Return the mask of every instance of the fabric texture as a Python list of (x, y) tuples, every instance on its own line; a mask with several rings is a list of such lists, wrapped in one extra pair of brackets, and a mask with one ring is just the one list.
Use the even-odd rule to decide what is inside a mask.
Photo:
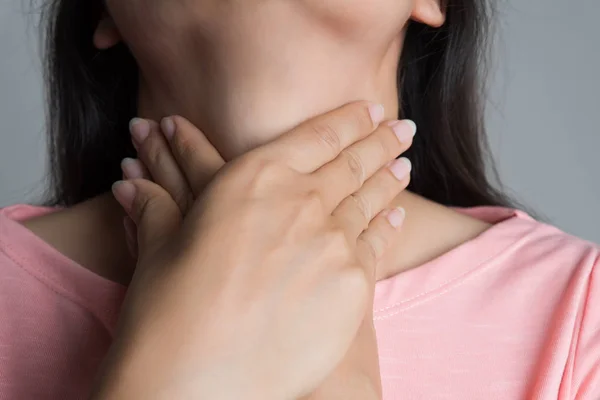
[[(563, 399), (600, 400), (600, 304), (600, 247), (566, 234), (555, 228), (535, 221), (520, 211), (490, 207), (459, 210), (495, 225), (481, 235), (424, 265), (377, 283), (374, 316), (378, 340), (384, 399)], [(19, 205), (0, 210), (0, 399), (86, 399), (96, 371), (111, 343), (126, 288), (95, 275), (58, 252), (21, 225), (19, 221), (48, 213), (53, 209)]]

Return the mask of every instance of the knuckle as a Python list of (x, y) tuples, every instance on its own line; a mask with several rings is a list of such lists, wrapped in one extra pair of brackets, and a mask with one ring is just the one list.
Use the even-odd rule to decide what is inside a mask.
[(369, 290), (369, 281), (365, 273), (364, 269), (357, 265), (353, 265), (343, 270), (340, 279), (341, 286), (353, 296), (357, 296), (357, 300), (361, 300), (356, 304), (362, 304), (363, 300), (366, 301)]
[(259, 179), (264, 181), (271, 182), (278, 177), (281, 173), (281, 167), (277, 163), (267, 160), (261, 162), (258, 170), (256, 175)]
[(254, 152), (249, 152), (232, 161), (230, 166), (241, 171), (245, 171), (251, 174), (254, 174), (255, 170), (259, 170), (258, 169), (262, 163), (262, 159), (255, 156)]
[(315, 135), (318, 140), (325, 146), (330, 150), (336, 153), (340, 151), (342, 145), (339, 133), (331, 124), (324, 121), (314, 122), (316, 123), (311, 124), (311, 128)]
[(345, 162), (346, 167), (352, 179), (354, 179), (357, 187), (361, 187), (364, 184), (366, 172), (362, 161), (358, 155), (353, 151), (349, 149), (345, 149), (341, 154)]
[(350, 259), (352, 254), (352, 250), (349, 243), (346, 232), (343, 228), (339, 227), (333, 227), (327, 234), (325, 238), (324, 242), (330, 253), (334, 254), (336, 258), (345, 261)]
[(282, 173), (282, 168), (276, 162), (261, 159), (261, 160), (252, 161), (251, 164), (253, 164), (251, 167), (253, 171), (253, 176), (250, 184), (251, 192), (254, 194), (258, 194), (267, 188), (272, 186), (274, 182), (276, 182), (280, 180)]
[(306, 195), (302, 206), (302, 210), (306, 211), (310, 215), (320, 212), (324, 209), (324, 205), (322, 197), (320, 193), (315, 190), (310, 190)]

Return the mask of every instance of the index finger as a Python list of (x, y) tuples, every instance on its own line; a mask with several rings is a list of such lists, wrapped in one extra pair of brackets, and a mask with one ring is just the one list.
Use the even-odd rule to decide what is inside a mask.
[(221, 155), (200, 130), (188, 120), (180, 116), (165, 117), (161, 122), (161, 128), (170, 146), (171, 151), (186, 178), (195, 198), (198, 197), (220, 168), (222, 168), (225, 162)]
[(267, 158), (279, 160), (298, 172), (305, 173), (313, 172), (334, 159), (347, 147), (372, 133), (385, 118), (383, 105), (364, 101), (360, 101), (347, 104), (334, 110), (306, 121), (260, 149)]

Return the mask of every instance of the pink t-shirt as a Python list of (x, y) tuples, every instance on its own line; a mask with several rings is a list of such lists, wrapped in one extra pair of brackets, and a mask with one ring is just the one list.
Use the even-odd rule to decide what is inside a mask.
[[(498, 208), (476, 208), (463, 211), (496, 225), (475, 239), (420, 267), (378, 283), (375, 301), (375, 320), (378, 338), (384, 399), (583, 399), (600, 400), (600, 252), (598, 247), (533, 220), (521, 212)], [(96, 370), (111, 343), (125, 288), (102, 278), (74, 263), (35, 236), (16, 221), (43, 214), (51, 210), (17, 205), (0, 211), (0, 399), (86, 399)]]

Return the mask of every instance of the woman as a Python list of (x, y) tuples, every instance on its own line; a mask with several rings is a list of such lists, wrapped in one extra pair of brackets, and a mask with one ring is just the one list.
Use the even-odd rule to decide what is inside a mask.
[[(320, 340), (315, 333), (289, 337), (314, 339), (294, 348), (320, 348), (323, 360), (297, 362), (303, 380), (291, 381), (286, 367), (274, 381), (281, 389), (271, 397), (336, 392), (357, 381), (343, 377), (367, 377), (369, 387), (378, 390), (374, 376), (380, 377), (384, 398), (599, 398), (600, 358), (597, 267), (598, 248), (507, 208), (509, 202), (489, 184), (485, 174), (478, 77), (487, 24), (487, 3), (483, 0), (280, 1), (177, 0), (168, 2), (55, 0), (48, 3), (48, 66), (55, 204), (68, 207), (60, 211), (17, 206), (3, 210), (0, 237), (2, 325), (2, 394), (14, 398), (75, 398), (87, 395), (100, 363), (113, 343), (97, 396), (133, 387), (140, 393), (139, 376), (123, 373), (154, 365), (145, 350), (160, 337), (177, 337), (178, 331), (150, 324), (153, 309), (160, 308), (159, 321), (173, 322), (168, 313), (184, 315), (185, 304), (175, 293), (197, 293), (184, 285), (187, 280), (167, 274), (164, 285), (156, 272), (159, 265), (193, 265), (200, 255), (236, 270), (238, 250), (251, 249), (250, 234), (228, 229), (225, 235), (210, 236), (226, 227), (218, 222), (248, 199), (229, 204), (218, 190), (233, 194), (254, 176), (242, 168), (266, 160), (316, 160), (305, 172), (323, 171), (354, 145), (386, 142), (386, 155), (370, 146), (354, 166), (372, 161), (368, 170), (358, 169), (361, 180), (335, 173), (323, 191), (355, 185), (356, 192), (338, 191), (334, 206), (349, 227), (357, 209), (367, 218), (355, 228), (342, 264), (347, 267), (353, 257), (372, 273), (373, 237), (388, 237), (385, 254), (377, 260), (375, 296), (356, 283), (359, 300), (374, 299), (373, 315), (367, 311), (359, 327), (363, 305), (341, 290), (320, 298), (328, 304), (347, 304), (335, 313), (297, 321), (298, 331), (309, 321), (332, 322)], [(183, 178), (175, 172), (160, 180), (157, 154), (168, 154), (165, 147), (153, 156), (148, 143), (135, 143), (153, 178), (173, 196), (181, 210), (189, 211), (183, 224), (173, 223), (166, 232), (175, 232), (169, 246), (156, 245), (162, 224), (146, 223), (149, 212), (136, 211), (141, 204), (121, 183), (114, 192), (140, 228), (140, 258), (117, 333), (114, 329), (134, 263), (125, 244), (121, 209), (105, 194), (120, 176), (119, 161), (136, 153), (126, 129), (132, 116), (158, 120), (177, 113), (201, 129), (226, 164), (206, 189), (200, 184), (195, 203), (168, 186)], [(411, 118), (420, 129), (406, 155), (414, 167), (409, 190), (370, 210), (372, 200), (401, 190), (407, 179), (369, 186), (368, 181), (386, 173), (386, 157), (396, 156), (409, 145), (391, 141), (392, 129), (380, 120), (395, 120), (399, 115)], [(282, 195), (291, 176), (301, 189), (310, 186), (296, 173), (267, 175), (260, 198), (268, 205), (254, 221), (269, 226), (295, 200)], [(323, 159), (294, 139), (311, 130), (301, 122), (334, 109), (321, 118), (315, 133), (339, 151)], [(243, 387), (241, 373), (229, 375), (224, 365), (218, 380), (197, 380), (212, 396), (230, 386)], [(385, 115), (373, 117), (373, 126), (347, 131), (358, 114), (364, 126), (368, 105), (341, 106), (358, 99), (384, 104)], [(400, 204), (407, 211), (401, 234), (394, 235), (382, 221)], [(305, 266), (322, 265), (343, 244), (312, 253)], [(276, 275), (275, 266), (257, 279), (234, 283), (234, 288), (256, 288)], [(197, 295), (223, 299), (222, 286), (212, 286)], [(148, 368), (150, 382), (165, 382), (163, 370)], [(187, 123), (177, 119), (177, 130), (200, 138)], [(316, 229), (300, 207), (304, 232)], [(232, 236), (246, 246), (218, 247)], [(188, 365), (189, 360), (177, 352), (172, 365)], [(293, 292), (298, 300), (314, 298), (308, 290)], [(164, 383), (182, 390), (175, 382), (184, 374), (175, 374)], [(274, 241), (287, 227), (278, 225), (270, 234)], [(136, 195), (152, 190), (137, 180)], [(212, 237), (211, 246), (186, 239)], [(290, 351), (284, 359), (293, 362), (303, 356)], [(261, 374), (275, 371), (258, 362)], [(378, 353), (374, 345), (373, 320), (376, 329)], [(275, 249), (293, 246), (278, 241)], [(249, 299), (261, 299), (257, 289)], [(133, 134), (143, 125), (133, 124)]]

